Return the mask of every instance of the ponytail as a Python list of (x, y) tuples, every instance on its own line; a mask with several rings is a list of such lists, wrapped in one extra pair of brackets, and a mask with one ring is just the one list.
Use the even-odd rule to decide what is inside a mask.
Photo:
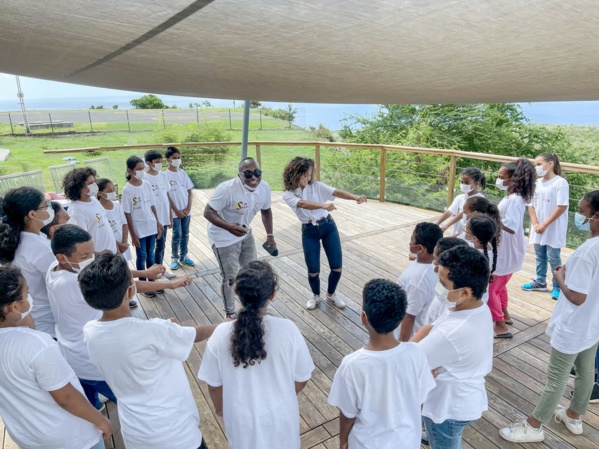
[(534, 196), (537, 178), (534, 166), (527, 158), (522, 158), (514, 162), (510, 162), (503, 165), (510, 177), (510, 185), (508, 189), (508, 194), (515, 194), (523, 198), (525, 203), (529, 203)]
[(540, 157), (546, 162), (553, 162), (553, 170), (556, 175), (561, 176), (562, 176), (562, 171), (558, 155), (555, 153), (543, 153), (538, 156)]
[(134, 170), (138, 163), (143, 163), (144, 161), (140, 158), (136, 156), (130, 156), (126, 161), (127, 170), (125, 174), (125, 178), (126, 178), (128, 182), (131, 178), (131, 176), (128, 171), (129, 170)]
[(6, 317), (3, 314), (4, 307), (16, 301), (19, 301), (23, 299), (23, 291), (26, 286), (26, 281), (19, 268), (10, 266), (0, 266), (0, 321), (4, 321)]
[(241, 365), (245, 368), (258, 362), (259, 363), (267, 357), (264, 338), (265, 332), (261, 311), (272, 296), (277, 287), (277, 277), (270, 265), (263, 261), (252, 261), (239, 271), (235, 281), (235, 290), (243, 306), (242, 310), (238, 313), (238, 317), (233, 326), (230, 349), (235, 368)]
[(477, 238), (483, 247), (483, 253), (489, 262), (490, 259), (487, 248), (491, 243), (493, 256), (491, 271), (492, 274), (496, 269), (498, 241), (497, 236), (497, 229), (494, 220), (487, 216), (483, 215), (471, 217), (468, 223), (472, 234)]

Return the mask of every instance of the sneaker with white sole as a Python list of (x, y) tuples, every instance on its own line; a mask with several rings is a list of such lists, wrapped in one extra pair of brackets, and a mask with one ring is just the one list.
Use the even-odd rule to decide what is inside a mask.
[(346, 304), (341, 298), (337, 297), (336, 293), (331, 294), (333, 295), (327, 295), (326, 297), (328, 302), (330, 302), (336, 307), (340, 309), (345, 308)]
[(178, 276), (169, 269), (166, 269), (164, 275), (165, 278), (170, 279), (176, 278)]
[(316, 308), (320, 301), (320, 297), (319, 295), (315, 295), (310, 299), (309, 299), (306, 305), (306, 307), (308, 310), (312, 310)]
[(531, 442), (542, 442), (544, 439), (544, 431), (542, 425), (538, 430), (529, 425), (527, 421), (523, 420), (512, 424), (499, 430), (500, 437), (510, 442), (520, 443)]
[(572, 434), (577, 435), (581, 435), (583, 432), (582, 419), (574, 419), (567, 416), (567, 408), (563, 406), (558, 405), (554, 413), (554, 418), (556, 423), (562, 422)]

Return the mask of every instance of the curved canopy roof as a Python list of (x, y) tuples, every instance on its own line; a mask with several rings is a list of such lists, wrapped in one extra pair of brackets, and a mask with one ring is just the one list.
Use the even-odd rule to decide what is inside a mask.
[(72, 83), (144, 92), (200, 97), (326, 103), (445, 103), (599, 100), (599, 11), (596, 0), (537, 0), (515, 1), (479, 0), (172, 0), (95, 0), (0, 0), (0, 72)]

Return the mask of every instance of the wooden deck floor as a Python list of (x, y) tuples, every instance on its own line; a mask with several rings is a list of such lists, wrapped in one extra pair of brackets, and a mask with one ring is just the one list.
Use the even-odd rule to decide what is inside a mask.
[[(281, 254), (276, 258), (270, 257), (261, 247), (265, 234), (259, 218), (255, 220), (253, 228), (258, 245), (258, 256), (270, 259), (280, 278), (280, 290), (273, 305), (273, 314), (291, 319), (305, 336), (316, 367), (311, 380), (300, 396), (302, 448), (338, 448), (338, 411), (326, 403), (333, 376), (343, 357), (367, 343), (367, 335), (359, 321), (362, 288), (365, 282), (377, 276), (394, 280), (408, 265), (408, 241), (416, 223), (433, 219), (437, 213), (399, 205), (371, 202), (359, 206), (352, 202), (339, 200), (334, 215), (340, 231), (344, 253), (344, 270), (338, 293), (349, 305), (342, 311), (325, 304), (313, 311), (306, 311), (305, 303), (311, 294), (308, 286), (300, 239), (300, 226), (295, 216), (282, 200), (280, 192), (273, 192), (273, 207), (276, 240)], [(486, 380), (490, 407), (483, 417), (466, 428), (463, 447), (481, 449), (521, 447), (500, 439), (497, 429), (532, 412), (545, 381), (550, 347), (544, 332), (554, 306), (548, 293), (525, 293), (518, 287), (534, 274), (534, 254), (529, 250), (523, 271), (513, 276), (509, 286), (514, 339), (495, 342), (494, 369)], [(135, 315), (144, 318), (160, 317), (165, 318), (175, 317), (185, 326), (220, 322), (223, 318), (222, 303), (219, 294), (219, 272), (206, 236), (206, 223), (201, 213), (212, 191), (198, 189), (195, 193), (190, 241), (190, 256), (198, 263), (193, 269), (183, 268), (177, 273), (189, 275), (193, 280), (193, 286), (169, 292), (155, 299), (139, 298), (141, 306), (135, 310)], [(221, 419), (215, 417), (206, 385), (196, 379), (205, 343), (198, 343), (185, 365), (190, 383), (201, 415), (201, 428), (210, 449), (227, 448)], [(572, 436), (562, 424), (551, 423), (546, 431), (546, 441), (542, 444), (522, 445), (528, 448), (599, 448), (599, 406), (592, 404), (586, 417), (583, 436)], [(116, 406), (108, 402), (107, 412), (116, 430), (111, 447), (123, 448)], [(7, 449), (17, 447), (0, 426), (0, 448)], [(323, 265), (321, 278), (325, 280), (329, 270)], [(572, 252), (565, 249), (564, 259)]]

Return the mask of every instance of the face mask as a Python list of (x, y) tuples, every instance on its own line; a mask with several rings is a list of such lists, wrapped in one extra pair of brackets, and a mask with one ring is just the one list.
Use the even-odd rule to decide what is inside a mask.
[(181, 159), (174, 159), (170, 161), (170, 165), (171, 165), (176, 168), (178, 168), (181, 164)]
[(452, 290), (449, 290), (443, 286), (440, 282), (438, 282), (435, 288), (435, 292), (437, 296), (442, 302), (453, 305), (458, 303), (451, 302), (448, 298), (449, 293), (456, 291), (461, 290), (461, 288)]
[(509, 186), (505, 186), (504, 184), (504, 180), (497, 178), (496, 181), (496, 186), (499, 190), (506, 191), (507, 191)]
[(74, 225), (78, 225), (77, 224), (76, 220), (72, 217), (70, 217), (68, 221), (64, 224)]
[(75, 273), (80, 273), (83, 269), (89, 265), (95, 260), (95, 256), (92, 256), (92, 257), (83, 261), (78, 263), (79, 267), (77, 268), (72, 265), (68, 259), (66, 260), (67, 262)]
[(535, 166), (535, 170), (538, 177), (543, 177), (547, 174), (548, 170), (542, 168), (544, 167), (541, 166)]
[(464, 193), (466, 194), (472, 191), (473, 189), (473, 185), (465, 184), (460, 184), (460, 190)]
[(160, 172), (162, 169), (162, 163), (155, 163), (153, 169), (154, 170), (158, 172)]
[(110, 193), (106, 193), (106, 196), (107, 200), (114, 201), (117, 199), (116, 196), (116, 192), (108, 192)]
[(99, 189), (96, 183), (95, 182), (87, 186), (89, 190), (89, 195), (90, 197), (94, 197), (98, 195)]
[(413, 258), (417, 258), (417, 257), (419, 253), (412, 252), (411, 248), (418, 246), (422, 246), (418, 244), (416, 245), (411, 245), (409, 246), (410, 250), (410, 254)]
[(50, 204), (47, 208), (47, 213), (48, 211), (49, 217), (46, 219), (44, 219), (42, 220), (34, 217), (35, 220), (41, 221), (44, 225), (45, 226), (49, 224), (54, 220), (55, 214), (54, 210)]
[(242, 184), (244, 188), (250, 192), (254, 192), (255, 190), (255, 188), (252, 188), (246, 184), (245, 185), (244, 179), (245, 179), (243, 175), (241, 174), (238, 175), (238, 176), (241, 181)]
[(29, 303), (29, 307), (27, 311), (22, 313), (21, 316), (21, 320), (22, 320), (28, 316), (31, 313), (33, 305), (33, 299), (29, 293), (27, 296), (27, 302)]
[[(577, 212), (576, 211), (574, 218), (575, 224), (578, 229), (582, 231), (590, 231), (590, 222), (594, 219), (591, 217), (592, 218), (587, 218), (586, 216)], [(588, 222), (584, 222), (588, 219)]]
[(142, 180), (144, 178), (144, 174), (145, 174), (144, 170), (136, 170), (135, 173), (135, 177), (140, 180)]

